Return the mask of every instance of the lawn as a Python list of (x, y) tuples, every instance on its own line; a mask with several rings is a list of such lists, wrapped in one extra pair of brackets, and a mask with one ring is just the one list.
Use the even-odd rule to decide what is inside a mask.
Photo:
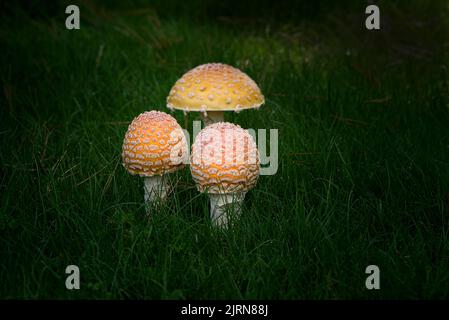
[[(213, 10), (194, 1), (192, 12), (184, 5), (177, 8), (173, 1), (124, 4), (123, 2), (80, 1), (81, 30), (65, 29), (65, 2), (39, 4), (33, 1), (15, 5), (3, 5), (0, 22), (1, 70), (0, 117), (0, 298), (30, 299), (131, 298), (144, 299), (383, 299), (449, 298), (449, 114), (448, 85), (449, 9), (443, 0), (420, 6), (416, 0), (406, 7), (380, 5), (385, 22), (381, 31), (367, 31), (364, 27), (364, 6), (354, 1), (345, 9), (323, 0), (322, 6), (302, 3), (289, 12), (280, 4), (271, 11), (265, 1), (252, 12), (242, 3), (235, 12), (224, 6)], [(267, 100), (260, 109), (225, 114), (226, 120), (250, 129), (279, 129), (279, 169), (274, 176), (261, 176), (256, 187), (247, 194), (240, 221), (227, 231), (214, 228), (210, 223), (207, 195), (197, 192), (188, 167), (171, 175), (176, 191), (148, 220), (145, 215), (142, 179), (128, 174), (121, 164), (121, 147), (128, 124), (139, 114), (152, 109), (167, 112), (166, 98), (172, 85), (189, 69), (206, 62), (221, 62), (236, 66), (256, 80)], [(81, 289), (69, 291), (65, 286), (65, 266), (73, 264), (80, 267)], [(367, 290), (365, 267), (375, 264), (380, 268), (381, 290)], [(182, 111), (171, 113), (184, 128), (186, 122)], [(188, 119), (188, 130), (199, 116), (191, 113)]]

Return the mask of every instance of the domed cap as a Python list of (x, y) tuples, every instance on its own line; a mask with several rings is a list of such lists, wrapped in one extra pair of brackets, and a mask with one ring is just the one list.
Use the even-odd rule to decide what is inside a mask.
[(259, 160), (259, 153), (255, 142), (247, 130), (242, 129), (240, 126), (224, 122), (217, 122), (206, 127), (198, 134), (192, 147), (190, 165), (192, 176), (197, 185), (198, 190), (202, 192), (206, 191), (209, 193), (230, 193), (245, 192), (255, 186), (258, 178), (260, 169)]
[(184, 74), (175, 84), (172, 88), (167, 99), (167, 107), (170, 109), (177, 109), (187, 111), (239, 111), (244, 109), (259, 108), (264, 102), (264, 97), (256, 83), (247, 75), (238, 69), (228, 65), (219, 63), (210, 63), (198, 66)]
[(184, 166), (187, 155), (187, 143), (182, 129), (173, 117), (163, 112), (154, 111), (145, 112), (136, 117), (129, 126), (124, 139), (122, 150), (122, 158), (124, 167), (132, 174), (147, 177), (157, 175), (162, 175), (166, 173), (172, 172)]

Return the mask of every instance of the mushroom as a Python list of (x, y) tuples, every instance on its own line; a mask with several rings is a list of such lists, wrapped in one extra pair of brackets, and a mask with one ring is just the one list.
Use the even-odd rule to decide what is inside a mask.
[(228, 213), (234, 213), (235, 218), (241, 214), (241, 206), (246, 192), (255, 186), (258, 178), (260, 169), (259, 160), (259, 153), (255, 142), (249, 132), (234, 124), (223, 122), (218, 122), (205, 127), (197, 136), (192, 146), (190, 161), (191, 173), (199, 192), (207, 192), (210, 200), (210, 213), (213, 224), (219, 226), (227, 226), (230, 217)]
[(165, 174), (173, 172), (183, 167), (187, 156), (187, 143), (183, 130), (173, 117), (163, 112), (157, 111), (151, 111), (145, 112), (136, 117), (129, 126), (124, 139), (122, 150), (122, 155), (123, 165), (130, 174), (144, 177), (144, 198), (145, 202), (155, 202), (158, 198), (162, 200), (166, 198), (169, 187)]
[(233, 111), (238, 112), (244, 109), (257, 109), (265, 102), (264, 97), (256, 83), (247, 75), (238, 69), (228, 65), (220, 63), (211, 63), (198, 66), (184, 74), (175, 84), (170, 91), (167, 101), (167, 108), (172, 109), (183, 110), (184, 112), (193, 111), (201, 112), (201, 116), (205, 125), (224, 121), (224, 111)]

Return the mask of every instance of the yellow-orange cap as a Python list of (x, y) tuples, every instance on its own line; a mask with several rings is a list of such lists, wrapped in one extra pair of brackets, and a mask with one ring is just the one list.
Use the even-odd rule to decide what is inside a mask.
[(259, 108), (264, 102), (264, 97), (256, 83), (247, 75), (238, 69), (228, 65), (219, 63), (210, 63), (198, 66), (184, 74), (175, 84), (172, 88), (167, 99), (167, 107), (170, 109), (177, 109), (187, 111), (239, 111), (244, 109)]
[(199, 191), (206, 191), (209, 193), (229, 193), (244, 192), (252, 188), (256, 184), (259, 174), (260, 169), (259, 160), (259, 153), (255, 142), (250, 134), (239, 126), (234, 124), (223, 122), (217, 122), (206, 127), (198, 134), (192, 147), (190, 162), (191, 173)]
[(162, 175), (176, 170), (184, 166), (185, 160), (187, 156), (187, 143), (182, 129), (173, 117), (163, 112), (154, 111), (145, 112), (136, 117), (129, 126), (124, 139), (122, 150), (122, 158), (124, 167), (132, 174), (139, 175), (145, 177), (156, 175)]

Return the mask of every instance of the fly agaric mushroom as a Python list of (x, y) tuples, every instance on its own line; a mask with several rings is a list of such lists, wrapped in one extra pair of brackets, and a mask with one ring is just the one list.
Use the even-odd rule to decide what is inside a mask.
[(167, 101), (167, 107), (172, 110), (195, 111), (200, 112), (205, 125), (224, 121), (224, 111), (233, 111), (238, 112), (244, 109), (257, 109), (265, 102), (264, 97), (256, 83), (247, 75), (238, 69), (228, 65), (220, 63), (210, 63), (198, 66), (184, 74), (175, 84), (170, 91)]
[(144, 178), (144, 196), (145, 202), (152, 202), (158, 199), (166, 199), (168, 188), (168, 182), (164, 175), (168, 173), (173, 172), (183, 167), (187, 156), (187, 144), (185, 136), (180, 126), (173, 117), (163, 112), (155, 111), (145, 112), (136, 117), (129, 126), (124, 139), (122, 150), (122, 154), (123, 166), (133, 175), (138, 175)]
[(210, 200), (210, 211), (212, 222), (219, 226), (227, 226), (229, 218), (227, 214), (227, 209), (234, 209), (235, 216), (240, 215), (242, 202), (247, 191), (254, 187), (257, 181), (260, 169), (259, 160), (259, 153), (255, 142), (249, 132), (234, 124), (223, 122), (218, 122), (208, 126), (199, 132), (192, 146), (190, 165), (192, 176), (200, 192), (207, 192)]

